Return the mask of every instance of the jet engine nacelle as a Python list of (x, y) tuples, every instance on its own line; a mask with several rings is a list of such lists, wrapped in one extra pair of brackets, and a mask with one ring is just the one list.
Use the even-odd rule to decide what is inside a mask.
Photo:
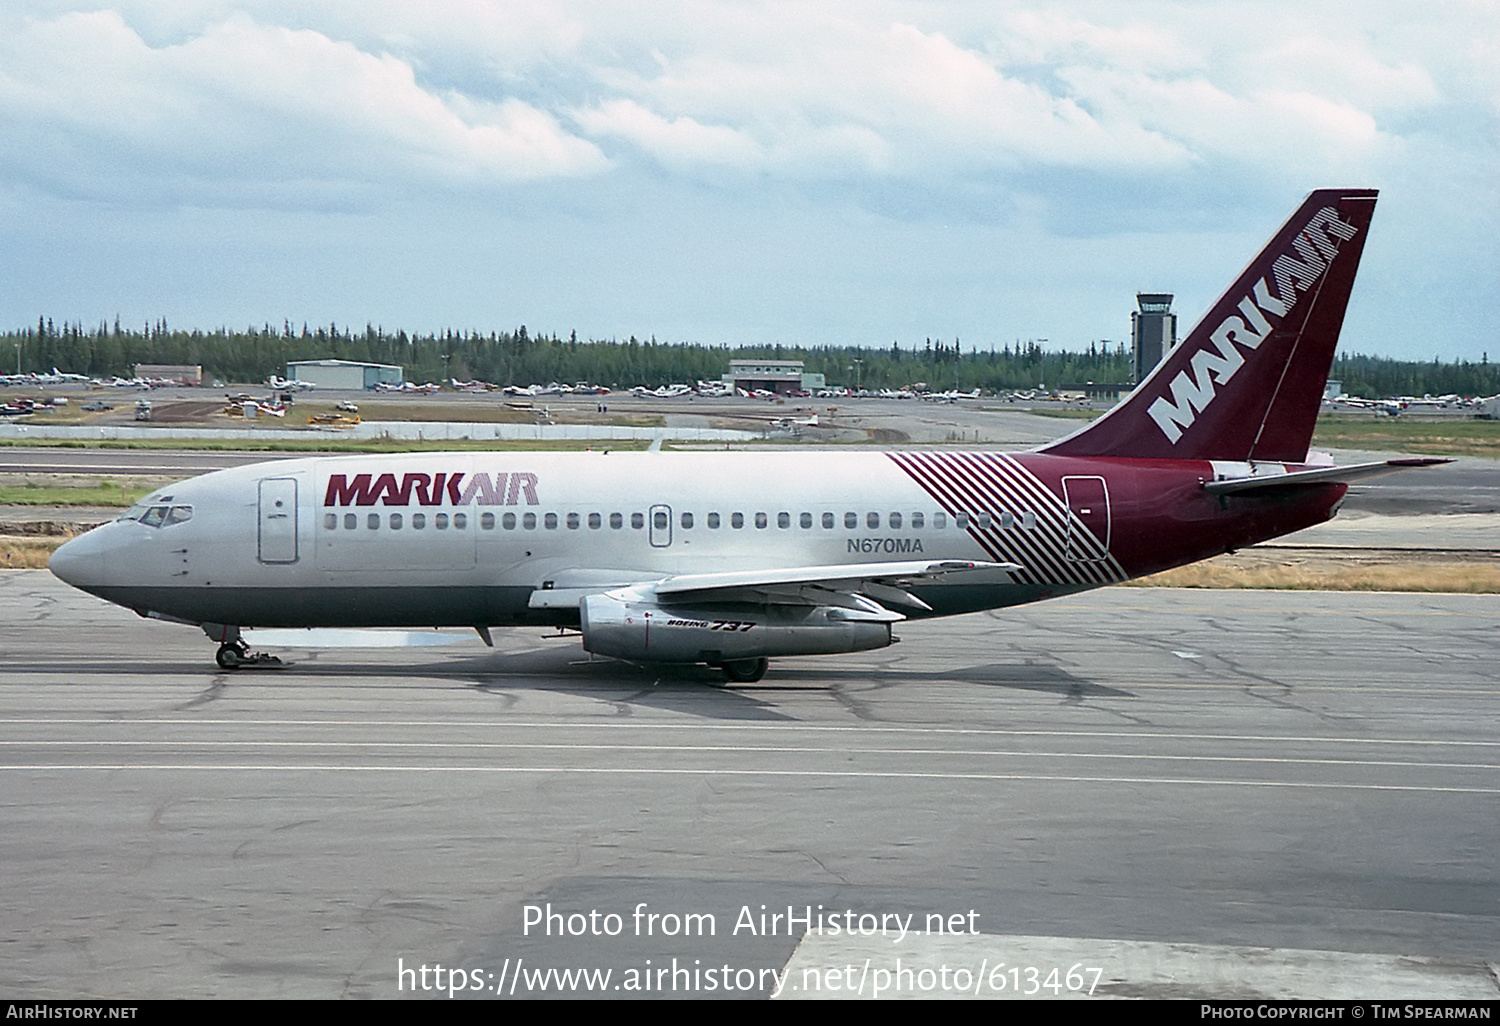
[(846, 653), (888, 647), (892, 642), (891, 623), (903, 617), (882, 609), (878, 612), (834, 606), (817, 606), (726, 604), (718, 607), (665, 605), (654, 599), (636, 600), (609, 593), (587, 596), (579, 606), (584, 648), (592, 653), (630, 660), (719, 665), (732, 661), (779, 656)]

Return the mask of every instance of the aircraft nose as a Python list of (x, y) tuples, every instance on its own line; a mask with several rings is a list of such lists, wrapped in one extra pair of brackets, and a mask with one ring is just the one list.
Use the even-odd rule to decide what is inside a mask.
[(49, 569), (56, 577), (73, 586), (82, 588), (101, 582), (105, 574), (106, 552), (107, 546), (102, 536), (105, 532), (105, 528), (97, 528), (65, 543), (57, 549), (49, 559)]

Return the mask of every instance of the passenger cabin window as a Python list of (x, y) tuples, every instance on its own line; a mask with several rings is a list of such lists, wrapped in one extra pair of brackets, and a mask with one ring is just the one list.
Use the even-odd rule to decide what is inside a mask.
[(822, 527), (825, 529), (833, 529), (835, 526), (835, 517), (833, 513), (829, 512), (824, 512), (821, 517)]
[(623, 528), (624, 521), (621, 513), (615, 512), (610, 514), (609, 523), (612, 529), (618, 530)]
[(867, 514), (866, 521), (868, 529), (878, 529), (880, 525), (880, 518), (879, 513), (871, 512)]
[(425, 514), (419, 513), (415, 513), (411, 515), (411, 527), (415, 530), (420, 530), (425, 528), (426, 524), (426, 518)]
[(576, 530), (580, 527), (581, 523), (580, 515), (575, 512), (569, 512), (566, 517), (566, 522), (568, 530)]
[[(337, 514), (333, 513), (326, 513), (324, 517), (324, 527), (328, 530), (333, 530), (337, 528), (338, 520)], [(126, 519), (124, 516), (122, 519)]]
[(768, 519), (766, 514), (762, 512), (757, 512), (754, 517), (755, 527), (758, 529), (765, 529), (768, 525)]
[(811, 529), (813, 526), (813, 515), (809, 512), (804, 512), (800, 514), (799, 522), (801, 529)]
[(960, 530), (966, 530), (969, 525), (969, 514), (966, 512), (959, 512), (955, 514), (955, 526)]
[(711, 529), (718, 529), (720, 526), (720, 515), (716, 512), (711, 512), (707, 514), (706, 520), (707, 526)]
[(694, 525), (694, 515), (690, 512), (685, 512), (681, 514), (680, 521), (682, 528), (687, 529), (691, 529)]
[(655, 530), (665, 530), (669, 524), (669, 518), (667, 512), (658, 510), (653, 514), (653, 525)]
[(434, 522), (435, 528), (439, 530), (446, 530), (449, 526), (449, 516), (445, 513), (439, 513), (435, 515)]
[(846, 529), (855, 529), (858, 525), (858, 517), (857, 513), (851, 512), (846, 512), (844, 519), (844, 525)]
[(901, 513), (897, 512), (891, 512), (888, 516), (888, 523), (891, 529), (901, 529), (903, 518)]
[(1034, 512), (1030, 511), (1026, 511), (1022, 513), (1022, 523), (1023, 529), (1032, 530), (1036, 528), (1036, 520)]
[(391, 513), (389, 520), (391, 530), (400, 530), (403, 525), (403, 516), (399, 513)]
[[(495, 515), (491, 512), (484, 512), (480, 518), (480, 526), (482, 530), (493, 530), (495, 526)], [(514, 527), (513, 513), (511, 526)]]
[(371, 530), (377, 530), (380, 526), (381, 516), (377, 513), (371, 513), (367, 515), (367, 527)]
[(789, 512), (780, 512), (777, 516), (777, 524), (779, 529), (788, 529), (791, 525), (791, 520)]
[(348, 530), (356, 529), (358, 521), (357, 514), (349, 513), (344, 515), (344, 528)]
[(924, 514), (921, 512), (914, 512), (911, 517), (911, 528), (915, 530), (920, 530), (924, 528)]
[(1002, 530), (1009, 530), (1013, 528), (1014, 524), (1014, 518), (1013, 514), (1007, 511), (1001, 513), (1000, 522)]
[(602, 528), (603, 524), (601, 513), (593, 512), (588, 515), (588, 525), (591, 530), (597, 530)]
[(532, 530), (536, 529), (537, 523), (537, 518), (535, 513), (530, 512), (523, 514), (522, 523), (524, 530)]
[(544, 527), (549, 530), (553, 530), (557, 528), (558, 524), (558, 517), (556, 513), (549, 513), (544, 514), (543, 521)]
[(744, 524), (744, 518), (743, 514), (739, 512), (731, 513), (730, 523), (732, 528), (737, 529), (743, 528)]
[(945, 530), (947, 526), (947, 518), (945, 512), (939, 511), (934, 513), (932, 520), (934, 530)]
[(977, 516), (979, 528), (982, 530), (986, 530), (990, 529), (992, 522), (991, 513), (982, 510)]
[(631, 527), (638, 530), (644, 528), (645, 524), (644, 514), (639, 512), (635, 512), (631, 514)]

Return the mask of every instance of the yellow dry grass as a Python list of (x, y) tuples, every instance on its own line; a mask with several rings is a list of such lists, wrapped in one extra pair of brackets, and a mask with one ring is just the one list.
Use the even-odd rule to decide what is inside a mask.
[(0, 567), (12, 569), (45, 569), (52, 552), (64, 542), (68, 540), (68, 536), (34, 536), (0, 536)]
[(1227, 555), (1131, 581), (1129, 586), (1144, 587), (1276, 589), (1291, 590), (1435, 592), (1450, 593), (1500, 593), (1500, 558), (1488, 553), (1467, 553), (1460, 555), (1361, 550), (1347, 554), (1291, 554), (1262, 550)]

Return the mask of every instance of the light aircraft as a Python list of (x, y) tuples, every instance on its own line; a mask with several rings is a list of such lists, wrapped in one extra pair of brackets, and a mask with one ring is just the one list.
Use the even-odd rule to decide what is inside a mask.
[(1203, 559), (1326, 521), (1336, 513), (1351, 480), (1446, 460), (1412, 459), (1338, 467), (1309, 453), (1310, 438), (1376, 200), (1374, 189), (1314, 191), (1195, 328), (1135, 391), (1104, 416), (1057, 442), (1023, 453), (919, 450), (902, 452), (450, 453), (294, 459), (216, 472), (154, 492), (115, 521), (62, 545), (50, 561), (54, 574), (76, 587), (147, 616), (198, 625), (219, 645), (217, 660), (226, 669), (254, 661), (240, 632), (247, 627), (470, 627), (488, 642), (492, 627), (537, 624), (576, 628), (591, 653), (634, 661), (710, 664), (735, 681), (759, 680), (772, 657), (855, 652), (888, 646), (901, 621), (993, 609), (1073, 593)]
[(1404, 408), (1402, 400), (1392, 399), (1371, 400), (1350, 396), (1338, 396), (1331, 401), (1335, 405), (1341, 405), (1359, 409), (1370, 410), (1394, 417), (1399, 415)]

